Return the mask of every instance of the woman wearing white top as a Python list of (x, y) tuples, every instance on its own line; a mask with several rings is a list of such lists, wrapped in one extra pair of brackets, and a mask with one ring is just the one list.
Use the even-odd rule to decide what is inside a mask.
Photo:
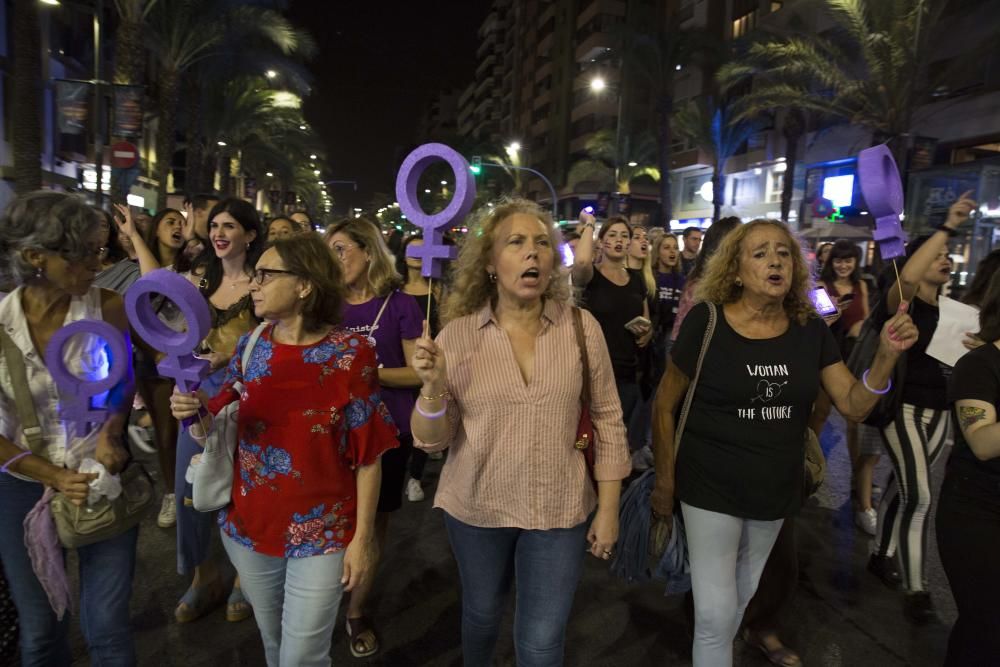
[[(84, 457), (96, 459), (114, 474), (122, 469), (129, 456), (121, 441), (133, 393), (127, 382), (110, 393), (107, 421), (88, 436), (69, 436), (58, 413), (59, 394), (42, 354), (53, 335), (67, 323), (85, 319), (102, 319), (125, 333), (128, 327), (121, 298), (115, 293), (91, 285), (100, 267), (97, 214), (80, 199), (63, 193), (40, 191), (19, 197), (9, 206), (0, 223), (0, 251), (3, 271), (19, 285), (0, 305), (0, 325), (23, 354), (31, 397), (41, 425), (44, 450), (32, 455), (16, 414), (13, 381), (5, 359), (0, 357), (0, 454), (0, 487), (0, 556), (20, 618), (22, 665), (69, 665), (71, 658), (68, 636), (68, 618), (61, 613), (67, 601), (43, 586), (33, 569), (25, 543), (24, 519), (50, 486), (78, 505), (85, 502), (93, 475), (76, 472)], [(129, 604), (138, 530), (136, 526), (122, 535), (78, 549), (81, 627), (94, 664), (135, 665), (134, 643), (129, 625)], [(93, 336), (78, 336), (71, 339), (63, 351), (71, 371), (85, 379), (105, 377), (108, 360), (105, 349)], [(29, 532), (27, 542), (35, 543), (35, 536)]]

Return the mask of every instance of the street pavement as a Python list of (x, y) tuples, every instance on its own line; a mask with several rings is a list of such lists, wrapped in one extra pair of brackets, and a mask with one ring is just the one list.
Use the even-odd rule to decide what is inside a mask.
[[(850, 482), (842, 419), (834, 412), (821, 438), (829, 467), (827, 481), (797, 519), (800, 573), (797, 593), (785, 615), (781, 638), (800, 653), (806, 666), (838, 667), (911, 665), (917, 667), (942, 665), (949, 626), (955, 618), (954, 604), (937, 555), (931, 520), (929, 585), (943, 622), (916, 628), (902, 617), (900, 593), (889, 591), (865, 570), (870, 540), (854, 527), (848, 499)], [(362, 664), (395, 667), (460, 665), (460, 602), (457, 570), (448, 545), (441, 512), (430, 507), (441, 464), (431, 460), (425, 478), (426, 502), (408, 503), (393, 517), (388, 544), (370, 606), (383, 643), (379, 656), (360, 661), (350, 655), (343, 627), (343, 607), (333, 639), (334, 665)], [(589, 557), (568, 628), (566, 664), (574, 666), (690, 665), (690, 638), (680, 596), (664, 597), (662, 585), (626, 585), (608, 575), (605, 564)], [(216, 667), (264, 665), (262, 646), (254, 622), (227, 623), (222, 608), (194, 623), (180, 626), (173, 620), (173, 608), (188, 583), (176, 573), (173, 530), (159, 529), (151, 517), (142, 527), (132, 609), (140, 666)], [(497, 665), (514, 665), (510, 611), (499, 641)], [(736, 640), (736, 665), (748, 666), (768, 665), (759, 651)], [(75, 630), (74, 649), (79, 665), (89, 664), (80, 634)], [(887, 470), (884, 458), (876, 478), (884, 480)], [(935, 490), (940, 484), (945, 456), (935, 478)]]

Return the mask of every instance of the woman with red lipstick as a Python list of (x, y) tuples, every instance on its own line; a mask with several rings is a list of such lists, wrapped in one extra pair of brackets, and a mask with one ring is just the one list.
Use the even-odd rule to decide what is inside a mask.
[[(594, 264), (595, 246), (594, 235), (595, 217), (589, 213), (581, 212), (577, 230), (581, 237), (577, 245), (572, 270), (573, 285), (583, 288), (582, 305), (593, 314), (600, 325), (610, 354), (625, 425), (629, 426), (641, 402), (641, 393), (638, 381), (640, 349), (649, 344), (653, 334), (651, 324), (644, 323), (626, 327), (634, 319), (640, 316), (650, 321), (650, 313), (644, 281), (641, 272), (628, 269), (629, 248), (632, 240), (632, 229), (626, 220), (620, 217), (607, 220), (598, 233), (602, 257), (600, 263)], [(630, 439), (630, 445), (635, 445), (639, 439)]]
[[(221, 389), (226, 367), (233, 355), (239, 338), (257, 324), (250, 295), (250, 286), (255, 264), (265, 245), (260, 218), (251, 204), (231, 197), (216, 204), (209, 214), (208, 231), (210, 250), (199, 258), (199, 263), (187, 278), (198, 287), (210, 306), (213, 326), (203, 343), (202, 357), (210, 361), (212, 373), (201, 383), (200, 390), (210, 399)], [(215, 607), (226, 596), (221, 573), (209, 554), (212, 535), (215, 531), (215, 514), (195, 511), (191, 501), (191, 484), (186, 480), (192, 457), (202, 452), (202, 447), (185, 429), (178, 437), (175, 491), (177, 499), (177, 535), (178, 569), (181, 574), (194, 573), (192, 584), (175, 609), (176, 620), (182, 623), (194, 621)], [(240, 621), (249, 617), (252, 611), (243, 597), (237, 578), (227, 603), (227, 621)]]
[[(890, 587), (902, 586), (905, 592), (904, 613), (912, 622), (919, 624), (934, 621), (936, 615), (930, 595), (926, 588), (926, 530), (932, 499), (930, 483), (932, 469), (950, 437), (946, 376), (941, 363), (926, 352), (937, 326), (939, 314), (938, 297), (943, 286), (949, 282), (953, 266), (949, 254), (948, 241), (977, 206), (968, 190), (950, 207), (946, 221), (932, 235), (916, 240), (907, 249), (907, 260), (899, 271), (899, 280), (888, 288), (885, 301), (888, 312), (895, 312), (900, 302), (900, 293), (911, 303), (910, 314), (919, 331), (919, 340), (907, 354), (904, 381), (899, 389), (901, 395), (895, 419), (882, 429), (883, 443), (893, 466), (893, 473), (880, 503), (874, 549), (867, 567)], [(892, 557), (898, 546), (902, 577), (895, 567)]]

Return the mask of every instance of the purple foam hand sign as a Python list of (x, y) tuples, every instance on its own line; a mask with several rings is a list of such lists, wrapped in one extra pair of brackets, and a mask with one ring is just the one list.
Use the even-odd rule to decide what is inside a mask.
[[(111, 324), (97, 320), (79, 320), (62, 327), (52, 336), (45, 352), (46, 365), (61, 394), (59, 408), (61, 420), (76, 427), (78, 433), (85, 433), (88, 425), (105, 422), (109, 409), (91, 406), (91, 398), (111, 389), (125, 378), (130, 371), (131, 358), (130, 347), (125, 335)], [(72, 337), (81, 334), (88, 334), (104, 340), (109, 352), (109, 369), (106, 377), (98, 380), (79, 378), (66, 364), (63, 349)]]
[[(458, 253), (455, 247), (444, 244), (444, 233), (449, 227), (463, 219), (471, 211), (476, 195), (476, 184), (468, 163), (460, 154), (448, 146), (438, 143), (428, 143), (418, 147), (406, 157), (398, 172), (396, 184), (396, 196), (403, 214), (414, 224), (423, 230), (423, 245), (409, 245), (407, 256), (422, 259), (422, 276), (441, 278), (444, 261), (454, 259)], [(432, 215), (425, 213), (419, 203), (417, 195), (420, 177), (429, 165), (440, 160), (447, 162), (455, 175), (455, 188), (453, 198), (447, 207)]]
[(904, 256), (907, 237), (900, 224), (900, 217), (904, 209), (903, 189), (898, 169), (893, 156), (886, 145), (882, 144), (861, 151), (858, 157), (858, 169), (861, 188), (870, 213), (876, 220), (873, 237), (879, 244), (880, 254), (883, 260)]
[[(181, 392), (193, 392), (210, 371), (210, 363), (206, 360), (197, 358), (193, 353), (211, 329), (211, 314), (206, 301), (197, 288), (181, 275), (165, 269), (159, 269), (143, 276), (130, 287), (125, 296), (126, 313), (133, 328), (148, 344), (167, 355), (156, 366), (162, 376), (174, 379)], [(151, 300), (157, 294), (168, 298), (179, 308), (186, 322), (186, 331), (176, 331), (160, 320)]]

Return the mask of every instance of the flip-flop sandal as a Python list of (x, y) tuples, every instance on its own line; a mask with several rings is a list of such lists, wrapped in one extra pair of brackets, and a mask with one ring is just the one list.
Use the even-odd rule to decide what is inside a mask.
[(234, 586), (228, 598), (226, 605), (226, 620), (230, 622), (240, 622), (249, 618), (252, 616), (252, 607), (243, 594), (242, 589), (238, 586)]
[(751, 645), (759, 649), (770, 663), (779, 667), (801, 667), (803, 663), (799, 655), (787, 647), (783, 646), (777, 649), (769, 650), (763, 642), (748, 630), (744, 630), (743, 636), (745, 641)]
[[(224, 601), (225, 591), (221, 585), (212, 584), (208, 586), (196, 588), (192, 586), (185, 593), (179, 601), (175, 609), (175, 618), (178, 623), (190, 623), (202, 617), (217, 607)], [(181, 607), (186, 604), (186, 608)]]
[[(348, 617), (346, 627), (350, 645), (350, 651), (355, 658), (363, 658), (371, 656), (378, 652), (380, 647), (378, 638), (373, 626), (369, 618), (365, 616), (353, 619)], [(366, 646), (371, 647), (366, 650)]]

